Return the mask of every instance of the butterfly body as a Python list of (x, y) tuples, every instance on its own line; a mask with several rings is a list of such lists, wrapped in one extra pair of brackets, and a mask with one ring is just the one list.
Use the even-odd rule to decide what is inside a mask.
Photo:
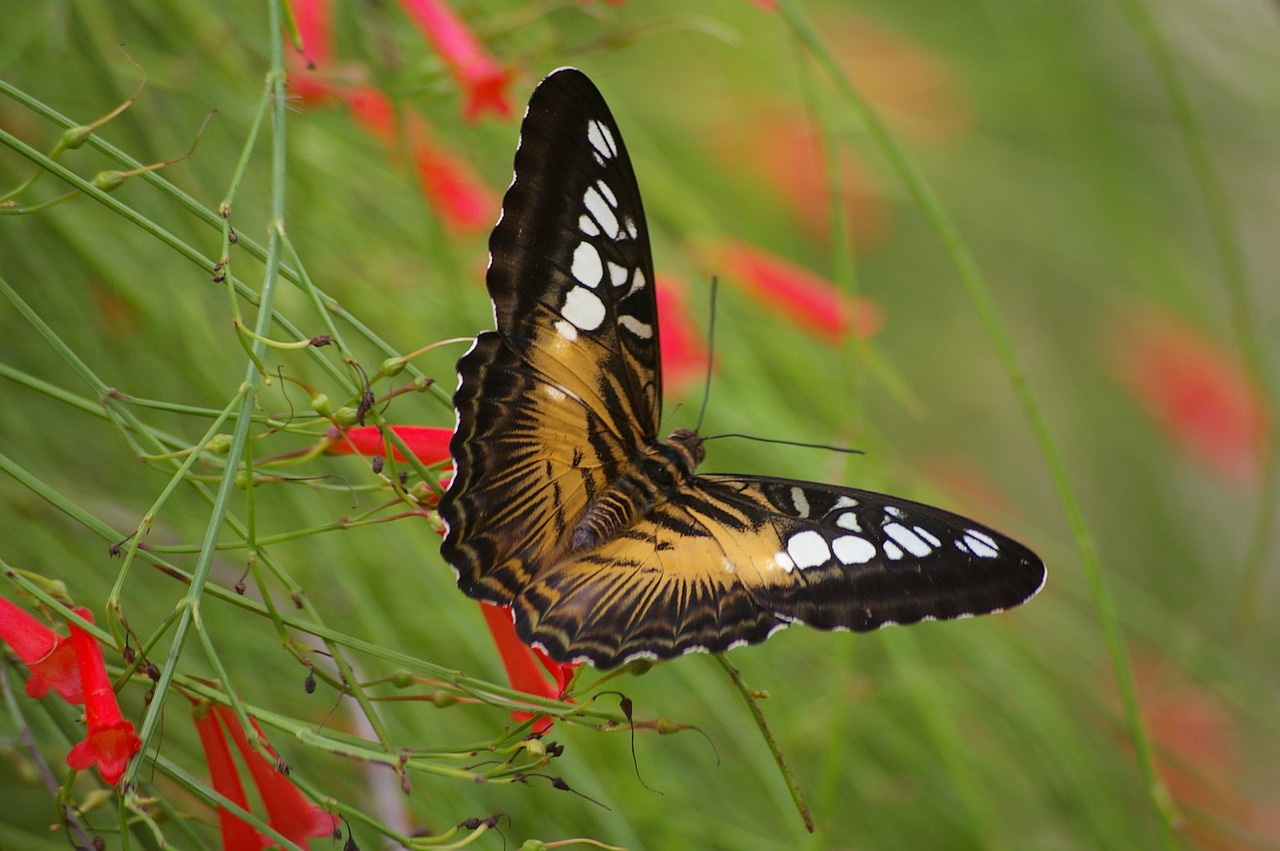
[(441, 551), (468, 596), (511, 608), (519, 636), (559, 661), (584, 660), (606, 668), (634, 658), (665, 659), (693, 651), (721, 652), (741, 644), (758, 642), (791, 623), (856, 630), (999, 611), (1029, 599), (1043, 584), (1044, 565), (1029, 549), (975, 521), (926, 505), (863, 490), (776, 478), (695, 473), (705, 453), (699, 436), (682, 428), (660, 439), (661, 387), (658, 320), (647, 228), (638, 188), (620, 132), (596, 87), (577, 70), (561, 69), (542, 82), (531, 97), (501, 218), (491, 237), (488, 283), (497, 329), (482, 333), (458, 365), (457, 424), (451, 446), (456, 473), (438, 508), (447, 530)]
[(570, 547), (574, 550), (586, 549), (618, 535), (651, 511), (653, 507), (674, 497), (694, 479), (696, 467), (705, 455), (701, 440), (694, 432), (682, 429), (676, 431), (670, 438), (647, 443), (631, 461), (626, 469), (590, 505), (573, 531)]

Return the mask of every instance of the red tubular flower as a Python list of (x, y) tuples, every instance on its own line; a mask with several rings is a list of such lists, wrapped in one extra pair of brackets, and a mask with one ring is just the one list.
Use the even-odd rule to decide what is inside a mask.
[[(105, 663), (102, 649), (93, 637), (72, 622), (69, 627), (83, 689), (86, 709), (87, 733), (85, 740), (75, 745), (67, 755), (66, 762), (73, 769), (84, 770), (96, 764), (99, 772), (105, 782), (112, 785), (119, 781), (131, 758), (141, 749), (141, 739), (135, 734), (133, 724), (123, 718)], [(87, 609), (77, 608), (76, 613), (92, 623), (92, 616)]]
[(557, 663), (538, 647), (530, 648), (539, 661), (552, 677), (557, 687), (557, 697), (562, 697), (580, 663)]
[(473, 121), (486, 111), (491, 111), (504, 118), (508, 117), (514, 112), (506, 90), (514, 76), (514, 72), (499, 65), (485, 49), (459, 16), (443, 0), (401, 0), (401, 4), (423, 34), (434, 46), (466, 93), (465, 119)]
[(1217, 343), (1198, 330), (1160, 309), (1144, 308), (1137, 331), (1126, 329), (1116, 361), (1121, 378), (1127, 383), (1149, 415), (1169, 438), (1228, 482), (1251, 486), (1256, 479), (1266, 432), (1265, 412), (1256, 389), (1244, 374), (1238, 362)]
[[(347, 429), (344, 433), (333, 435), (338, 439), (324, 450), (331, 455), (355, 455), (393, 457), (398, 463), (406, 460), (398, 448), (383, 436), (377, 426), (362, 426)], [(400, 426), (389, 426), (391, 430), (402, 439), (412, 454), (424, 464), (430, 465), (450, 459), (449, 443), (452, 436), (452, 430), (436, 427)]]
[[(336, 828), (336, 817), (308, 801), (294, 784), (272, 764), (250, 746), (234, 712), (229, 707), (213, 706), (212, 713), (230, 735), (250, 772), (268, 814), (268, 825), (292, 842), (303, 847), (309, 847), (308, 838), (315, 836), (331, 836)], [(234, 846), (226, 842), (224, 832), (224, 847), (260, 847), (260, 845)], [(275, 755), (268, 745), (268, 751)]]
[[(1273, 788), (1263, 776), (1251, 783), (1243, 778), (1254, 775), (1246, 761), (1250, 744), (1227, 700), (1164, 658), (1139, 659), (1135, 665), (1135, 677), (1143, 719), (1154, 747), (1156, 767), (1171, 796), (1187, 816), (1183, 831), (1190, 847), (1226, 850), (1273, 846), (1280, 841), (1280, 820), (1271, 801), (1265, 803), (1260, 791)], [(1274, 769), (1266, 773), (1274, 778)]]
[(665, 394), (680, 395), (694, 382), (705, 374), (709, 358), (709, 354), (687, 312), (684, 295), (686, 289), (682, 281), (667, 275), (657, 277), (655, 291), (660, 322), (660, 354)]
[(974, 109), (959, 76), (950, 68), (943, 55), (855, 11), (852, 4), (833, 4), (821, 24), (832, 52), (872, 105), (894, 129), (916, 139), (943, 142), (966, 133), (973, 124)]
[[(474, 232), (489, 228), (499, 204), (497, 196), (471, 169), (465, 162), (434, 140), (425, 121), (418, 114), (410, 112), (406, 118), (409, 148), (424, 197), (448, 227), (458, 232)], [(394, 105), (384, 93), (368, 87), (357, 87), (345, 91), (343, 97), (357, 122), (391, 149), (398, 150), (397, 137), (399, 127)]]
[(343, 92), (343, 97), (355, 120), (384, 144), (395, 147), (398, 122), (394, 105), (384, 93), (371, 87), (359, 86)]
[(333, 87), (317, 70), (317, 66), (329, 63), (332, 56), (332, 33), (331, 12), (328, 0), (292, 0), (290, 5), (304, 51), (301, 55), (294, 50), (289, 50), (287, 57), (289, 64), (288, 82), (292, 91), (307, 104), (331, 99), (335, 93)]
[(5, 598), (0, 597), (0, 640), (9, 645), (20, 659), (32, 671), (26, 686), (26, 693), (33, 698), (41, 698), (52, 689), (65, 700), (73, 704), (84, 704), (84, 693), (71, 640), (58, 636), (55, 632), (24, 609)]
[[(751, 181), (768, 187), (782, 199), (808, 231), (826, 240), (831, 236), (831, 180), (823, 154), (821, 138), (813, 123), (791, 109), (764, 104), (756, 107), (745, 122), (740, 114), (730, 117), (736, 124), (734, 131), (719, 133), (717, 151), (730, 166), (740, 165), (750, 171)], [(890, 214), (872, 173), (855, 153), (841, 149), (839, 157), (840, 180), (845, 226), (852, 244), (868, 250), (882, 243), (889, 230)], [(749, 128), (746, 132), (739, 132), (737, 125)]]
[[(509, 680), (513, 688), (528, 694), (551, 699), (558, 699), (566, 687), (576, 665), (556, 663), (544, 654), (530, 648), (521, 641), (515, 631), (510, 608), (480, 603), (481, 609), (499, 652)], [(553, 722), (550, 717), (542, 716), (533, 725), (534, 732), (543, 733), (550, 728)], [(521, 723), (534, 717), (532, 713), (517, 711), (512, 713), (513, 719)], [(555, 681), (554, 686), (537, 666), (540, 661)]]
[[(198, 703), (193, 708), (193, 718), (209, 769), (211, 785), (220, 794), (245, 810), (249, 809), (245, 791), (217, 718), (208, 704)], [(266, 838), (242, 819), (220, 805), (217, 809), (224, 851), (234, 851), (238, 849), (256, 849), (264, 847)]]
[(802, 327), (818, 332), (835, 342), (851, 332), (862, 339), (878, 333), (883, 324), (883, 310), (876, 304), (863, 296), (851, 303), (830, 281), (777, 256), (745, 243), (730, 242), (713, 248), (709, 253), (713, 267), (722, 271), (729, 280), (740, 285), (765, 304), (776, 308)]
[(423, 193), (433, 209), (437, 211), (446, 225), (460, 232), (477, 232), (491, 227), (499, 204), (499, 198), (472, 170), (465, 162), (431, 138), (425, 121), (414, 112), (408, 116), (409, 140), (415, 167)]

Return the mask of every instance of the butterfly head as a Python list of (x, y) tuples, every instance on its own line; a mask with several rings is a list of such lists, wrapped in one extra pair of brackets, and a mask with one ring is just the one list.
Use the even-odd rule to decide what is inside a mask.
[(677, 428), (670, 435), (668, 440), (685, 448), (693, 460), (693, 466), (700, 464), (705, 458), (705, 449), (703, 440), (696, 431), (684, 428)]

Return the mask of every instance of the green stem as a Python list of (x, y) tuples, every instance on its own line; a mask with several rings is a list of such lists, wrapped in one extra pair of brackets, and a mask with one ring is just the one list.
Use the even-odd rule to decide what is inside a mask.
[(747, 687), (739, 670), (721, 653), (714, 657), (725, 670), (734, 686), (743, 698), (757, 725), (780, 771), (797, 810), (808, 832), (813, 833), (816, 829), (810, 809), (796, 778), (775, 738), (760, 706), (756, 693)]

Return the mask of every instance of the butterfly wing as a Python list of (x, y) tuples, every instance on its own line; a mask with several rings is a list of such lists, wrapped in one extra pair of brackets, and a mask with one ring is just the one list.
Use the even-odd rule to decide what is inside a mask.
[(533, 93), (522, 125), (514, 179), (504, 198), (501, 219), (491, 235), (487, 286), (495, 309), (496, 331), (482, 333), (458, 365), (460, 384), (454, 400), (458, 420), (451, 446), (456, 473), (438, 508), (447, 530), (441, 553), (459, 574), (459, 586), (469, 595), (500, 605), (508, 605), (537, 569), (561, 556), (567, 547), (566, 532), (592, 499), (642, 446), (656, 436), (661, 404), (660, 376), (657, 370), (658, 331), (649, 240), (639, 193), (623, 139), (601, 95), (583, 73), (564, 68), (545, 79)]
[(739, 644), (760, 642), (777, 629), (795, 622), (823, 629), (870, 630), (889, 624), (991, 613), (1023, 603), (1043, 585), (1044, 564), (1025, 546), (972, 520), (919, 503), (855, 489), (761, 477), (703, 475), (620, 536), (585, 552), (570, 554), (538, 576), (515, 600), (516, 629), (525, 641), (541, 645), (554, 659), (586, 659), (603, 668), (634, 658), (668, 658), (692, 651), (721, 652)]
[[(657, 317), (647, 231), (636, 181), (620, 134), (600, 94), (582, 73), (566, 68), (549, 76), (534, 92), (522, 127), (513, 180), (491, 239), (487, 283), (494, 306), (497, 330), (483, 333), (459, 363), (460, 384), (454, 399), (458, 420), (451, 446), (456, 473), (438, 508), (448, 530), (441, 550), (468, 595), (513, 608), (518, 634), (559, 660), (584, 659), (606, 668), (631, 658), (667, 658), (695, 650), (719, 651), (759, 640), (795, 621), (823, 628), (872, 629), (885, 624), (986, 613), (1016, 605), (1035, 593), (1045, 578), (1042, 562), (1022, 545), (968, 519), (913, 502), (851, 489), (759, 477), (705, 476), (664, 482), (638, 480), (634, 460), (656, 448), (661, 399)], [(610, 489), (616, 506), (643, 492), (663, 494), (593, 543), (574, 545), (573, 531), (596, 498)]]

